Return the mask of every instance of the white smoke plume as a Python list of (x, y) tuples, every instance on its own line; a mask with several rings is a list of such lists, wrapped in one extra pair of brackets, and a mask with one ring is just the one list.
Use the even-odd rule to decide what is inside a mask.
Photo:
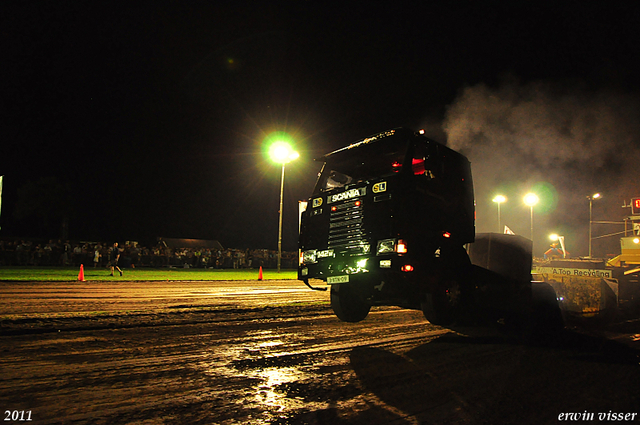
[[(506, 224), (528, 237), (530, 233), (529, 207), (523, 206), (522, 196), (542, 183), (549, 189), (540, 205), (534, 208), (534, 252), (539, 256), (548, 244), (546, 238), (549, 232), (561, 231), (569, 234), (576, 254), (585, 255), (588, 238), (589, 208), (587, 196), (600, 191), (604, 197), (594, 205), (594, 220), (620, 220), (630, 214), (630, 210), (620, 208), (624, 201), (640, 195), (637, 170), (640, 165), (640, 101), (637, 96), (613, 90), (589, 90), (578, 84), (569, 86), (540, 82), (523, 84), (511, 79), (496, 88), (481, 84), (463, 89), (453, 104), (448, 107), (443, 127), (448, 137), (447, 145), (467, 155), (472, 163), (476, 193), (478, 219), (476, 228), (480, 231), (497, 231), (496, 205), (490, 200), (500, 191), (510, 198), (502, 207), (504, 217), (502, 224)], [(617, 238), (613, 238), (614, 244), (598, 241), (602, 250), (609, 251), (620, 245)], [(594, 228), (594, 234), (623, 230), (622, 225), (611, 228)]]

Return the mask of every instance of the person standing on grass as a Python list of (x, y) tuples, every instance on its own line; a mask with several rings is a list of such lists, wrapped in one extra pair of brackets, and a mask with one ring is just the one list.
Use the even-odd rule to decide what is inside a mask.
[(101, 248), (100, 244), (97, 244), (94, 249), (94, 255), (93, 260), (94, 264), (94, 268), (97, 268), (98, 264), (100, 260), (101, 254), (100, 252)]
[(114, 276), (114, 270), (118, 270), (120, 274), (121, 277), (123, 274), (122, 270), (118, 267), (118, 261), (120, 257), (120, 250), (117, 242), (115, 242), (110, 253), (110, 260), (111, 276)]

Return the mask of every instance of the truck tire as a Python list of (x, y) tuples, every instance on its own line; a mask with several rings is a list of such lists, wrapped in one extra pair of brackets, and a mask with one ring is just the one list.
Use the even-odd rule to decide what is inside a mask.
[(441, 250), (441, 255), (444, 261), (444, 272), (443, 281), (438, 284), (427, 293), (425, 299), (421, 304), (421, 309), (425, 317), (430, 323), (441, 326), (446, 326), (457, 323), (472, 321), (469, 300), (471, 290), (470, 285), (472, 273), (472, 265), (466, 250), (462, 247), (448, 247)]
[(356, 288), (349, 284), (335, 284), (331, 286), (330, 296), (331, 306), (335, 314), (341, 321), (348, 322), (359, 322), (365, 319), (370, 311), (371, 305), (361, 298)]
[(421, 308), (424, 316), (430, 323), (441, 326), (448, 326), (455, 322), (458, 318), (461, 306), (461, 288), (457, 281), (453, 280), (435, 289), (430, 293), (426, 294), (426, 298), (421, 304)]
[(561, 309), (558, 303), (556, 293), (552, 286), (545, 282), (532, 282), (532, 305), (531, 328), (531, 332), (534, 337), (552, 337), (557, 335), (564, 327), (564, 321)]

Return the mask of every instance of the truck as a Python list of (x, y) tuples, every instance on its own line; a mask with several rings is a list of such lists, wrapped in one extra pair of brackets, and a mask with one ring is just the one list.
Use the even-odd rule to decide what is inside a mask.
[[(359, 322), (366, 318), (372, 306), (389, 305), (421, 310), (428, 321), (438, 325), (473, 322), (482, 317), (518, 316), (532, 306), (531, 242), (519, 236), (475, 233), (475, 200), (470, 162), (464, 155), (426, 137), (423, 133), (404, 128), (396, 128), (367, 137), (318, 158), (323, 164), (311, 196), (307, 200), (300, 219), (298, 279), (314, 290), (330, 290), (331, 307), (338, 318), (346, 322)], [(544, 287), (545, 299), (550, 300), (549, 287)]]

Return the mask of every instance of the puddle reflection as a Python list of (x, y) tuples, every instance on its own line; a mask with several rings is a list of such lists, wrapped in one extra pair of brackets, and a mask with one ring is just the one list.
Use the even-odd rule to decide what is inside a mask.
[(255, 398), (259, 403), (275, 408), (279, 412), (287, 408), (298, 407), (302, 405), (302, 401), (289, 398), (284, 393), (277, 391), (278, 386), (298, 381), (305, 376), (300, 370), (290, 367), (272, 367), (250, 372), (250, 376), (261, 379), (261, 383), (255, 387), (256, 391)]
[(230, 382), (243, 383), (244, 390), (236, 388), (244, 394), (236, 401), (248, 407), (252, 406), (265, 412), (280, 413), (293, 409), (304, 407), (304, 399), (290, 396), (287, 390), (291, 385), (310, 378), (310, 374), (305, 372), (301, 369), (309, 365), (298, 366), (289, 364), (283, 364), (289, 356), (287, 350), (282, 350), (290, 344), (282, 338), (282, 334), (275, 335), (270, 331), (260, 331), (251, 333), (251, 342), (238, 345), (217, 346), (211, 354), (216, 360), (201, 364), (206, 373), (217, 378), (225, 377)]

